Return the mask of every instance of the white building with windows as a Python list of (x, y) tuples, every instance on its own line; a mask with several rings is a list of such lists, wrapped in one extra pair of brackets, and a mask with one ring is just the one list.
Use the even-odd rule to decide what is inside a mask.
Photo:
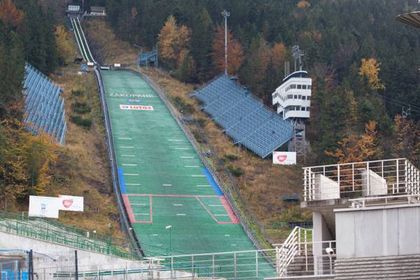
[(282, 84), (272, 94), (272, 104), (277, 107), (277, 113), (281, 115), (285, 119), (304, 120), (310, 118), (310, 110), (312, 81), (307, 72), (308, 71), (300, 70), (292, 73), (284, 78)]

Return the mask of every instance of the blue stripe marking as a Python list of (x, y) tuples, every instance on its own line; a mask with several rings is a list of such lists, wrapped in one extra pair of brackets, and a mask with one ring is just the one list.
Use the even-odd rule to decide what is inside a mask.
[(118, 168), (118, 174), (120, 190), (122, 194), (126, 194), (126, 188), (125, 181), (123, 173), (123, 169), (122, 168)]
[(224, 195), (223, 192), (217, 183), (214, 179), (212, 175), (208, 170), (207, 168), (203, 167), (202, 170), (203, 174), (206, 176), (207, 180), (208, 181), (210, 185), (213, 189), (215, 193), (215, 194), (220, 196)]

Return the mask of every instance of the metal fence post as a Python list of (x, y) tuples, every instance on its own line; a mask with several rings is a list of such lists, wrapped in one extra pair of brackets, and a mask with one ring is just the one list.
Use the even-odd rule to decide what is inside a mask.
[(172, 255), (171, 258), (171, 271), (170, 274), (172, 279), (174, 275), (173, 276), (174, 268), (174, 259)]
[(216, 255), (212, 254), (212, 278), (214, 278), (215, 274), (215, 256)]
[(255, 256), (256, 260), (255, 258), (256, 266), (256, 277), (260, 276), (259, 275), (259, 266), (258, 255), (258, 251), (255, 252)]
[(234, 276), (236, 280), (237, 277), (237, 259), (236, 252), (234, 252)]

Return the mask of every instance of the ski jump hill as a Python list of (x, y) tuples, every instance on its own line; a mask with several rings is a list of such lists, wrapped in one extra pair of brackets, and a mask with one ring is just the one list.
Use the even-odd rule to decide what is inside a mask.
[[(206, 168), (193, 146), (165, 104), (156, 92), (138, 73), (124, 69), (100, 71), (95, 67), (103, 95), (107, 125), (111, 134), (109, 145), (113, 148), (111, 152), (115, 168), (116, 191), (123, 206), (120, 210), (125, 213), (129, 228), (145, 256), (156, 256), (204, 253), (227, 251), (255, 250), (255, 247), (244, 231), (229, 202), (210, 171)], [(97, 64), (89, 48), (78, 18), (70, 18), (80, 51), (85, 61)]]

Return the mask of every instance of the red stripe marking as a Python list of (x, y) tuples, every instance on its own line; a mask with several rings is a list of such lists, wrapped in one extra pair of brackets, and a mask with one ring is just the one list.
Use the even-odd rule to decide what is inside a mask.
[(129, 199), (127, 195), (123, 194), (122, 196), (126, 209), (129, 219), (131, 223), (135, 223), (136, 222), (133, 210), (129, 201)]
[[(225, 196), (219, 196), (220, 200), (226, 211), (231, 221), (231, 223), (236, 224), (240, 223), (239, 222), (239, 220), (234, 213), (230, 205), (226, 199)], [(225, 222), (218, 222), (221, 223), (227, 223)]]

